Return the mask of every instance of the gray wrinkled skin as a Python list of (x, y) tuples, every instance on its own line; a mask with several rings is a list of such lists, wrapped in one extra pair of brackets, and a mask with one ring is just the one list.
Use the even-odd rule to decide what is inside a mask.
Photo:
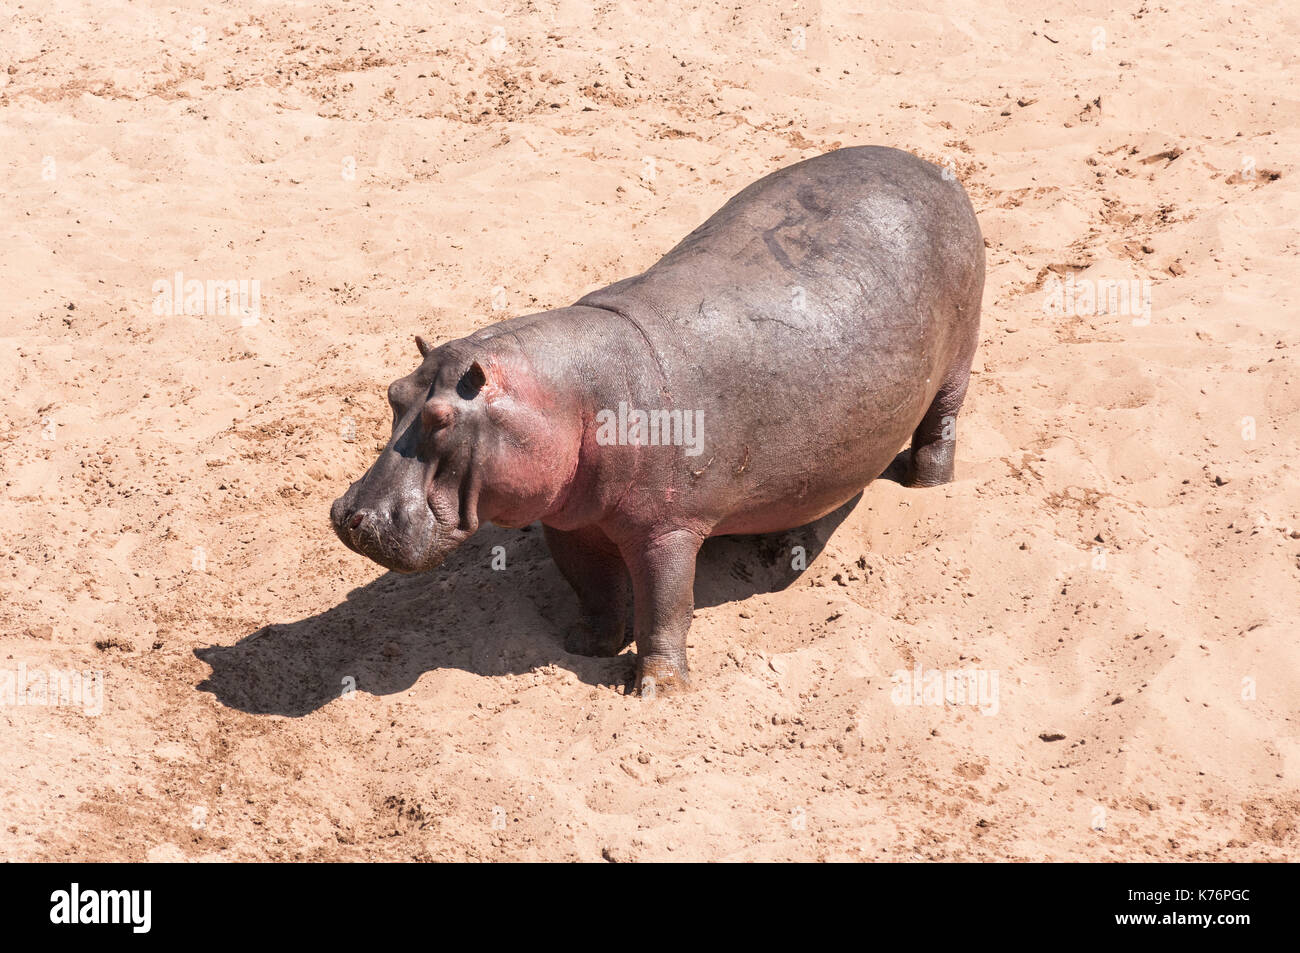
[[(709, 535), (774, 532), (800, 526), (836, 509), (889, 467), (908, 485), (933, 486), (952, 480), (955, 419), (964, 397), (976, 344), (984, 274), (984, 243), (966, 192), (934, 166), (898, 149), (859, 147), (836, 151), (778, 171), (744, 189), (646, 272), (594, 292), (568, 308), (507, 320), (435, 349), (421, 344), (423, 363), (394, 386), (394, 437), (372, 469), (333, 505), (332, 520), (343, 542), (391, 568), (409, 572), (435, 566), (485, 519), (511, 527), (541, 520), (553, 557), (579, 596), (584, 622), (565, 642), (570, 651), (610, 655), (625, 645), (624, 613), (632, 599), (640, 690), (674, 691), (690, 684), (685, 654), (696, 552)], [(701, 424), (697, 447), (609, 445), (598, 441), (598, 414), (620, 406), (694, 413)]]

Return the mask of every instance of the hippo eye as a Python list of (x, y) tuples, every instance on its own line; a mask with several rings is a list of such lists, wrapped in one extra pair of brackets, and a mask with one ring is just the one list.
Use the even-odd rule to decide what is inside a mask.
[(387, 393), (387, 398), (391, 408), (396, 412), (400, 410), (404, 402), (403, 395), (403, 388), (399, 386), (400, 380), (389, 385)]
[(479, 393), (486, 382), (486, 376), (480, 365), (476, 361), (466, 372), (457, 384), (457, 393), (463, 400), (473, 400)]

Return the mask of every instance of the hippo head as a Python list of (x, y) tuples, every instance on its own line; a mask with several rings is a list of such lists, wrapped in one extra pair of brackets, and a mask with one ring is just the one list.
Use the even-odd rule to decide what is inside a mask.
[(525, 526), (552, 510), (575, 472), (581, 433), (564, 421), (580, 421), (580, 414), (567, 413), (533, 376), (525, 359), (468, 337), (433, 349), (417, 336), (422, 363), (413, 373), (392, 383), (387, 392), (393, 415), (392, 435), (374, 465), (332, 505), (330, 515), (335, 532), (348, 547), (391, 570), (407, 573), (435, 568), (485, 520), (509, 527)]

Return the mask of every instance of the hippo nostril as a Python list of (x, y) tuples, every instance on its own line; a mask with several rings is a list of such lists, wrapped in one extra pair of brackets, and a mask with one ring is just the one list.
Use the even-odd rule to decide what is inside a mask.
[(365, 513), (358, 512), (353, 516), (349, 522), (350, 529), (355, 530), (359, 528), (365, 517)]

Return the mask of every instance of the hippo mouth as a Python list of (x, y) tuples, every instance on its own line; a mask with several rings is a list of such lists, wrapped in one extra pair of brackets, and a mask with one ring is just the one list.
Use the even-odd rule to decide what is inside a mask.
[(350, 549), (395, 572), (412, 573), (436, 568), (446, 558), (447, 550), (439, 551), (438, 542), (443, 536), (432, 513), (426, 505), (386, 507), (362, 507), (355, 503), (356, 485), (335, 501), (330, 512), (331, 523), (338, 538)]
[(348, 548), (393, 571), (407, 574), (437, 569), (448, 555), (477, 530), (479, 481), (473, 478), (473, 469), (469, 467), (465, 478), (459, 481), (449, 499), (436, 491), (432, 474), (421, 489), (387, 495), (375, 504), (363, 503), (366, 477), (352, 485), (331, 507), (330, 520), (336, 534)]

